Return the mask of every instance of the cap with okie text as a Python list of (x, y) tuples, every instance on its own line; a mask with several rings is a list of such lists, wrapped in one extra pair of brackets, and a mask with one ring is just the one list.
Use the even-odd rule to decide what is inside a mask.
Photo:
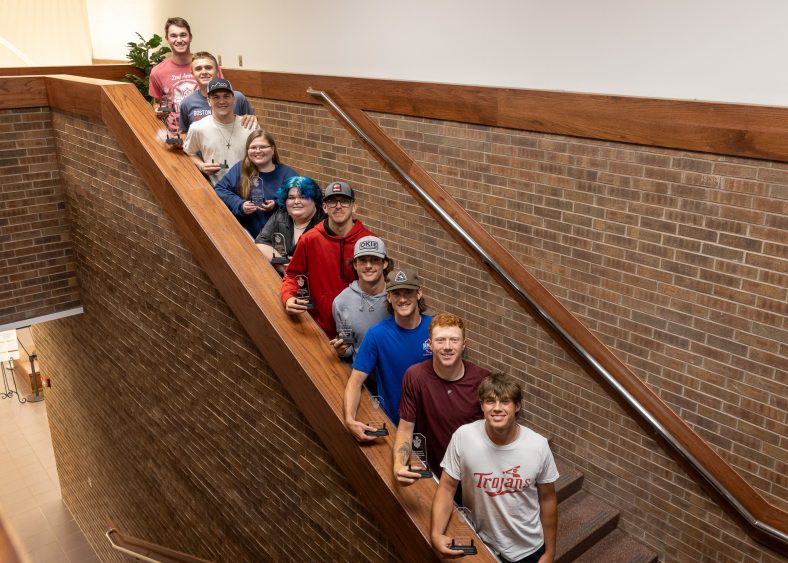
[(221, 78), (213, 78), (209, 83), (207, 87), (207, 94), (222, 90), (226, 90), (233, 93), (233, 90), (231, 84), (227, 79)]
[(353, 260), (361, 256), (375, 256), (384, 259), (387, 257), (384, 243), (382, 239), (374, 236), (364, 236), (355, 243)]
[(328, 184), (325, 190), (323, 199), (325, 200), (333, 196), (345, 196), (355, 200), (354, 193), (349, 184), (343, 181), (335, 181)]
[(396, 270), (391, 273), (387, 279), (386, 288), (386, 292), (398, 289), (421, 289), (421, 282), (419, 276), (413, 270)]

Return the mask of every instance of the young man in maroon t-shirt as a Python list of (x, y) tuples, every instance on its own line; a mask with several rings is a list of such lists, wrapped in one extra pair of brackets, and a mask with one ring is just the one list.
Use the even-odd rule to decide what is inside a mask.
[(393, 473), (401, 485), (406, 486), (419, 480), (420, 474), (408, 471), (408, 462), (411, 454), (413, 433), (420, 433), (426, 438), (428, 467), (439, 477), (442, 471), (440, 463), (454, 431), (462, 425), (483, 418), (477, 394), (479, 384), (491, 372), (461, 358), (466, 345), (465, 328), (462, 319), (450, 313), (441, 313), (434, 317), (429, 327), (430, 341), (433, 353), (432, 358), (411, 366), (404, 375), (399, 413), (400, 419), (397, 430), (393, 455)]

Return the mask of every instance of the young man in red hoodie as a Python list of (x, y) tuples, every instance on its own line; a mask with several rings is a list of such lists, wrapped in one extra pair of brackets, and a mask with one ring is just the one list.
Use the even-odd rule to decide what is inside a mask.
[[(327, 218), (302, 236), (299, 240), (282, 282), (281, 297), (287, 313), (295, 315), (309, 311), (323, 331), (332, 339), (337, 335), (332, 310), (333, 299), (357, 277), (350, 263), (356, 241), (362, 237), (374, 234), (365, 228), (359, 220), (353, 219), (357, 208), (353, 189), (344, 181), (333, 181), (326, 188), (322, 205)], [(301, 297), (299, 281), (310, 294), (308, 299)]]

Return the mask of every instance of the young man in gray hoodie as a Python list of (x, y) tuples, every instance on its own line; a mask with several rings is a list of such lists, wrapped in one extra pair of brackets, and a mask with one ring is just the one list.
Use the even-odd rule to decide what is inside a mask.
[(374, 236), (364, 236), (356, 242), (351, 263), (359, 279), (354, 281), (335, 298), (332, 309), (338, 337), (330, 341), (338, 356), (349, 361), (353, 358), (369, 328), (389, 315), (386, 305), (385, 277), (393, 267), (393, 261), (388, 258), (383, 240)]

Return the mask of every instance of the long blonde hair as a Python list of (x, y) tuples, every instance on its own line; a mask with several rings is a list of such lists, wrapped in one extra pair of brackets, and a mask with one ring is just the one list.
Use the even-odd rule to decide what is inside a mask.
[(251, 160), (248, 153), (251, 144), (256, 138), (263, 137), (273, 149), (272, 163), (279, 166), (280, 162), (277, 147), (273, 136), (268, 132), (262, 129), (257, 129), (249, 135), (246, 144), (246, 153), (242, 162), (241, 169), (241, 174), (238, 195), (245, 200), (249, 199), (251, 191), (251, 186), (254, 181), (259, 175), (257, 167)]

